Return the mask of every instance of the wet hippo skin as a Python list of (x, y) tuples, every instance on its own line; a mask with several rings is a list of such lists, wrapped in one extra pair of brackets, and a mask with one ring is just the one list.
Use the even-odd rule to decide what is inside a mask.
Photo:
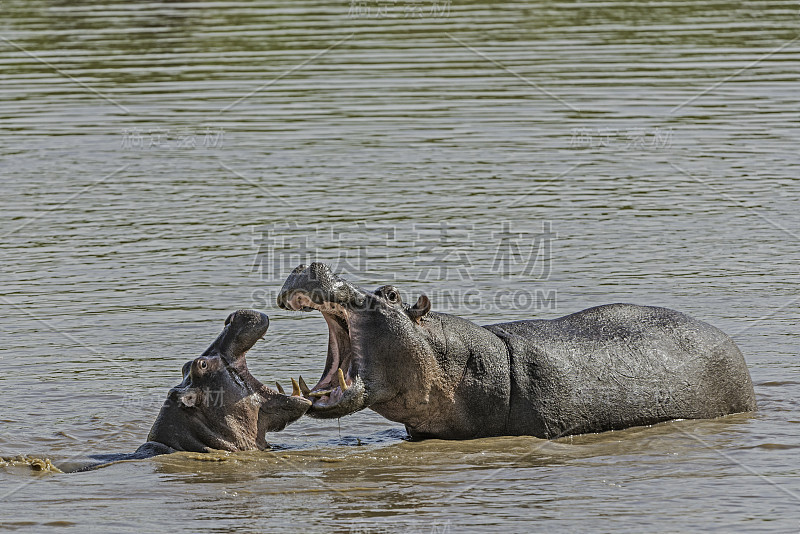
[(412, 438), (461, 439), (505, 435), (528, 435), (546, 438), (619, 429), (681, 418), (710, 418), (757, 409), (753, 387), (743, 356), (729, 336), (713, 326), (671, 309), (629, 304), (602, 305), (552, 320), (529, 320), (482, 326), (454, 315), (432, 312), (430, 299), (423, 295), (411, 306), (402, 303), (398, 288), (386, 285), (370, 293), (336, 276), (322, 263), (297, 267), (286, 281), (278, 297), (278, 305), (286, 309), (321, 312), (330, 330), (324, 375), (314, 387), (303, 391), (313, 402), (308, 415), (323, 418), (339, 417), (367, 408), (404, 425)]

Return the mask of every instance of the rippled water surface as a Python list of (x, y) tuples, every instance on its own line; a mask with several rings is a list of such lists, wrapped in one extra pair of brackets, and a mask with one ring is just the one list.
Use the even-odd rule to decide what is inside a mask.
[(450, 532), (763, 530), (788, 533), (800, 530), (800, 429), (797, 274), (800, 263), (800, 5), (787, 2), (462, 2), (456, 1), (126, 2), (3, 0), (0, 6), (0, 247), (3, 265), (0, 292), (0, 456), (24, 455), (66, 466), (95, 453), (131, 452), (144, 441), (167, 390), (180, 381), (181, 364), (205, 350), (232, 309), (257, 306), (271, 315), (270, 331), (248, 356), (252, 373), (268, 384), (302, 374), (311, 382), (322, 372), (327, 334), (321, 316), (277, 310), (274, 297), (289, 270), (302, 261), (324, 260), (369, 289), (393, 281), (411, 298), (424, 291), (438, 308), (482, 322), (558, 316), (601, 303), (624, 301), (673, 307), (723, 328), (739, 343), (751, 369), (760, 411), (711, 421), (685, 421), (549, 442), (526, 437), (408, 443), (402, 426), (365, 411), (336, 421), (302, 420), (269, 437), (274, 451), (225, 455), (177, 454), (75, 474), (34, 471), (25, 460), (0, 467), (0, 529), (98, 531), (191, 531)]

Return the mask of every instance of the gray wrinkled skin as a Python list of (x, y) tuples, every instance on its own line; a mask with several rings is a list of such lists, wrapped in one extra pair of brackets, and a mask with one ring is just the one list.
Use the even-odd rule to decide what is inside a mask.
[[(312, 389), (313, 404), (308, 415), (324, 418), (339, 417), (368, 407), (391, 420), (405, 424), (411, 438), (462, 439), (503, 435), (529, 435), (545, 438), (618, 429), (682, 418), (709, 418), (757, 409), (753, 387), (742, 353), (725, 333), (706, 323), (669, 309), (628, 304), (603, 305), (551, 320), (531, 320), (480, 326), (460, 317), (430, 311), (431, 303), (424, 295), (412, 306), (403, 305), (396, 288), (386, 285), (373, 292), (363, 291), (333, 274), (324, 264), (314, 263), (307, 267), (301, 265), (288, 277), (278, 297), (278, 305), (284, 309), (321, 311), (329, 327), (328, 356), (322, 378)], [(341, 367), (346, 388), (342, 388), (336, 371)]]
[(136, 451), (136, 455), (149, 456), (177, 451), (203, 452), (213, 449), (232, 451), (267, 449), (265, 433), (282, 430), (285, 426), (301, 417), (310, 406), (310, 402), (302, 397), (282, 394), (265, 386), (250, 374), (245, 357), (247, 351), (266, 334), (269, 323), (267, 315), (254, 310), (240, 310), (230, 315), (221, 334), (201, 356), (183, 365), (183, 381), (169, 391), (167, 398), (148, 436), (148, 441)]

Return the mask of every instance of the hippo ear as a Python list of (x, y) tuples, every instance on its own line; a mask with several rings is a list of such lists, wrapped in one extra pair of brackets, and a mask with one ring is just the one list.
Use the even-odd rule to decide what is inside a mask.
[(421, 318), (429, 312), (431, 308), (431, 303), (428, 297), (423, 294), (418, 299), (416, 303), (408, 309), (408, 314), (412, 320), (419, 324), (421, 322)]
[(184, 379), (186, 379), (189, 375), (193, 361), (191, 360), (190, 360), (183, 365), (181, 374)]
[(194, 389), (190, 389), (182, 394), (178, 397), (179, 402), (182, 406), (189, 407), (195, 407), (198, 403), (199, 399), (198, 394)]

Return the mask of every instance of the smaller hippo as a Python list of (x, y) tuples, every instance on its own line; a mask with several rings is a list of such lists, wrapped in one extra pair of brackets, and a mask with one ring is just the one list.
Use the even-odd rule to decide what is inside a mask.
[(268, 315), (254, 310), (238, 310), (227, 317), (223, 331), (201, 356), (183, 365), (183, 381), (169, 391), (167, 398), (148, 436), (148, 441), (137, 449), (136, 453), (149, 456), (180, 451), (206, 452), (211, 449), (234, 451), (266, 449), (265, 433), (279, 431), (302, 416), (311, 407), (311, 402), (301, 396), (296, 381), (292, 396), (268, 388), (250, 374), (245, 357), (248, 350), (265, 335), (269, 324)]
[(148, 435), (148, 441), (131, 454), (107, 454), (90, 456), (99, 463), (65, 468), (69, 471), (85, 471), (118, 461), (141, 459), (181, 451), (204, 452), (214, 449), (231, 451), (260, 450), (268, 448), (264, 433), (279, 431), (302, 416), (311, 407), (311, 401), (302, 397), (298, 383), (292, 378), (294, 389), (291, 395), (284, 394), (281, 387), (278, 392), (265, 386), (250, 374), (245, 357), (248, 350), (265, 335), (269, 324), (268, 315), (254, 310), (239, 310), (229, 315), (221, 333), (201, 356), (183, 365), (183, 381), (171, 389)]

